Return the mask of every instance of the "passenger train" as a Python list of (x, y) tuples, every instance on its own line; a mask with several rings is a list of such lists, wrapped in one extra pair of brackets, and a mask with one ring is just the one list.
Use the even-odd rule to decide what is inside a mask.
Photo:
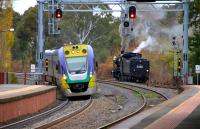
[(70, 97), (71, 96), (82, 96), (91, 95), (95, 93), (96, 93), (97, 89), (96, 82), (95, 63), (94, 54), (92, 47), (89, 45), (80, 44), (78, 45), (67, 45), (62, 47), (58, 49), (50, 50), (46, 50), (45, 53), (45, 60), (46, 64), (45, 77), (46, 81), (50, 83), (53, 83), (58, 86), (58, 88), (64, 96)]

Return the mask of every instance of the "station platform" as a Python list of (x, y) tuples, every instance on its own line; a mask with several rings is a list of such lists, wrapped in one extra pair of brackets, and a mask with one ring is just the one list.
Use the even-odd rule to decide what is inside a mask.
[(27, 85), (7, 84), (1, 84), (0, 87), (0, 123), (3, 123), (15, 118), (29, 114), (35, 113), (53, 103), (56, 99), (56, 87), (52, 86), (38, 85)]
[(188, 86), (183, 86), (184, 90), (183, 92), (175, 97), (160, 104), (152, 108), (146, 110), (138, 114), (119, 124), (111, 128), (114, 129), (200, 129), (200, 84), (199, 86), (191, 85), (186, 85)]

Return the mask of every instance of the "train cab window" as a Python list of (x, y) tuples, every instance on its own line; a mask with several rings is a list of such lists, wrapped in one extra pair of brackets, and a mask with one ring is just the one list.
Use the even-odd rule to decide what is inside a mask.
[(66, 59), (68, 70), (69, 73), (72, 74), (81, 74), (86, 72), (87, 68), (87, 59), (84, 55), (83, 57), (74, 57), (68, 58)]

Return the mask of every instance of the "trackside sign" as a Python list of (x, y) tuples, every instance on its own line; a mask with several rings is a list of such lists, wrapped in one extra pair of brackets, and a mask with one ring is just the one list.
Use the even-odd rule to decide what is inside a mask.
[(200, 65), (195, 65), (195, 71), (196, 73), (200, 73)]

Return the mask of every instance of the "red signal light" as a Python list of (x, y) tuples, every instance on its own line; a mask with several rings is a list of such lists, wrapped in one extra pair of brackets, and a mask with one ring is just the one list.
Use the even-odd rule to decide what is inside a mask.
[(136, 18), (136, 10), (135, 6), (130, 6), (129, 9), (129, 18), (132, 19)]
[(135, 18), (135, 14), (133, 13), (131, 13), (130, 16), (130, 18), (133, 18), (131, 19)]
[(62, 18), (62, 10), (60, 9), (56, 9), (55, 13), (55, 17), (58, 18)]

